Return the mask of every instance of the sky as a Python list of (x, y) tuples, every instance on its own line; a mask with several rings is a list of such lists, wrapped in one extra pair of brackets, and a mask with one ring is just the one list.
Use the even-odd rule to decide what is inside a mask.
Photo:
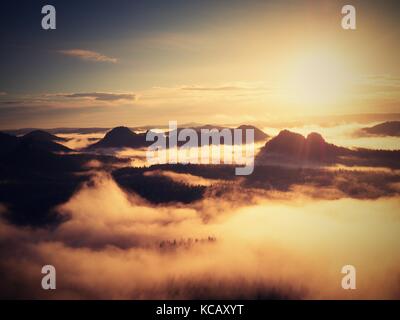
[[(112, 1), (34, 1), (6, 1), (1, 2), (0, 36), (0, 129), (28, 127), (108, 127), (120, 125), (165, 125), (169, 121), (211, 123), (268, 123), (308, 117), (354, 114), (400, 114), (400, 64), (398, 60), (400, 29), (398, 1), (281, 1)], [(344, 4), (352, 4), (356, 8), (357, 30), (344, 30), (341, 26), (341, 9)], [(41, 25), (41, 7), (51, 3), (56, 9), (57, 30), (42, 30)]]

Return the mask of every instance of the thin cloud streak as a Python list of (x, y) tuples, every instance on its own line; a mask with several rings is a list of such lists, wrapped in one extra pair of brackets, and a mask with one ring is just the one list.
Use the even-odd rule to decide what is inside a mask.
[(97, 92), (94, 92), (90, 93), (74, 93), (62, 95), (63, 97), (68, 98), (91, 98), (95, 100), (102, 101), (107, 101), (128, 100), (134, 100), (136, 99), (136, 95), (131, 93), (115, 93)]
[(73, 92), (71, 93), (48, 93), (37, 95), (18, 95), (9, 100), (4, 101), (0, 101), (0, 109), (9, 113), (14, 112), (18, 109), (24, 108), (32, 111), (37, 110), (43, 111), (47, 110), (49, 111), (59, 109), (86, 108), (96, 107), (117, 106), (131, 104), (138, 100), (138, 95), (131, 92)]
[(102, 62), (117, 63), (118, 59), (104, 55), (100, 53), (94, 51), (81, 49), (71, 49), (67, 50), (59, 50), (58, 52), (64, 55), (74, 57), (83, 60), (97, 62)]

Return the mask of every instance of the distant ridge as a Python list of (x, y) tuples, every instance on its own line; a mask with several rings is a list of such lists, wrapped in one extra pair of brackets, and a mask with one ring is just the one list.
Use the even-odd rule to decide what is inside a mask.
[(44, 131), (51, 134), (55, 135), (56, 134), (70, 134), (75, 133), (82, 134), (99, 133), (103, 133), (109, 130), (110, 128), (93, 127), (91, 128), (53, 128), (49, 129), (35, 128), (26, 128), (16, 129), (6, 130), (2, 130), (2, 132), (9, 134), (18, 136), (23, 135), (25, 135), (33, 131)]
[[(99, 141), (87, 147), (86, 150), (91, 150), (109, 148), (139, 148), (151, 145), (154, 141), (146, 141), (146, 135), (148, 131), (141, 133), (136, 133), (127, 127), (120, 126), (113, 129), (106, 133), (104, 137)], [(264, 142), (269, 136), (259, 129), (253, 126), (247, 125), (242, 125), (237, 128), (242, 130), (242, 143), (246, 143), (246, 129), (254, 129), (254, 142)], [(221, 130), (225, 129), (231, 131), (233, 138), (233, 129), (231, 128), (209, 125), (205, 125), (192, 128), (188, 128), (180, 127), (176, 129), (178, 135), (183, 129), (193, 129), (200, 135), (202, 129), (212, 130), (211, 129)], [(172, 132), (165, 132), (167, 143), (168, 146), (168, 139)], [(178, 145), (184, 145), (188, 140), (186, 141), (179, 141)]]
[(0, 132), (0, 154), (4, 156), (13, 153), (17, 154), (22, 157), (24, 156), (24, 153), (33, 151), (34, 150), (40, 152), (40, 151), (53, 152), (71, 152), (72, 150), (56, 142), (57, 141), (64, 141), (64, 139), (50, 134), (46, 132), (37, 130), (20, 137), (13, 136), (6, 133)]
[(362, 131), (368, 134), (374, 135), (387, 136), (394, 136), (399, 137), (400, 135), (400, 121), (388, 121), (383, 123), (370, 127), (363, 128)]
[(68, 141), (68, 139), (62, 138), (42, 130), (35, 130), (26, 134), (21, 138), (25, 140), (30, 139), (31, 139), (39, 141), (56, 141), (63, 142)]

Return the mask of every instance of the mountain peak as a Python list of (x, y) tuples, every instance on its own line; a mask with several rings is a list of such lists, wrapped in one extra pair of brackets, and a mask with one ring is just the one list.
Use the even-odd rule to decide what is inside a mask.
[(132, 131), (128, 127), (120, 126), (114, 128), (108, 132), (106, 134), (103, 139), (88, 147), (89, 149), (108, 148), (132, 148), (143, 147), (148, 144), (145, 139), (146, 134), (138, 134)]
[(334, 145), (327, 143), (319, 133), (310, 133), (306, 138), (301, 134), (292, 132), (288, 130), (282, 130), (278, 135), (266, 143), (262, 150), (260, 152), (260, 158), (271, 159), (278, 162), (288, 160), (290, 163), (294, 161), (298, 163), (307, 162), (329, 162), (333, 159), (349, 151), (348, 149), (338, 147)]
[(42, 130), (35, 130), (25, 134), (22, 138), (23, 140), (32, 139), (39, 141), (66, 141), (66, 139), (54, 135)]
[(121, 136), (128, 136), (137, 135), (127, 127), (123, 126), (119, 126), (112, 129), (108, 132), (107, 131), (106, 137), (108, 136), (112, 136), (116, 135)]

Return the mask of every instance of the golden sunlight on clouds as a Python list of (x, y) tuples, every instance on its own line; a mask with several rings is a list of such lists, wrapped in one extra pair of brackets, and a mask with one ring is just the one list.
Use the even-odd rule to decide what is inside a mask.
[[(357, 10), (357, 30), (346, 30), (341, 26), (343, 0), (261, 1), (154, 1), (122, 1), (110, 9), (103, 1), (96, 2), (96, 10), (85, 10), (87, 6), (60, 5), (61, 19), (68, 17), (69, 28), (61, 21), (56, 30), (43, 32), (38, 24), (32, 29), (33, 10), (20, 10), (21, 20), (6, 16), (4, 25), (11, 26), (2, 39), (2, 69), (0, 89), (0, 299), (364, 299), (400, 299), (400, 40), (399, 0), (381, 4), (371, 1), (353, 0)], [(57, 271), (57, 290), (42, 290), (43, 265), (53, 265)], [(356, 290), (343, 290), (341, 269), (348, 264), (356, 268)]]
[(81, 49), (70, 49), (68, 50), (59, 50), (58, 52), (62, 54), (84, 60), (95, 62), (106, 62), (117, 63), (118, 60), (116, 58), (110, 57), (94, 51)]
[[(398, 282), (400, 260), (398, 256), (400, 220), (397, 214), (400, 208), (399, 199), (361, 200), (348, 199), (334, 200), (315, 200), (302, 195), (300, 189), (295, 193), (260, 199), (254, 204), (236, 208), (221, 198), (208, 199), (197, 205), (184, 208), (178, 205), (152, 206), (135, 196), (126, 194), (106, 175), (100, 174), (90, 183), (86, 184), (66, 203), (58, 209), (72, 218), (52, 232), (16, 228), (1, 220), (1, 241), (14, 241), (7, 260), (0, 262), (0, 267), (14, 271), (7, 281), (24, 283), (25, 294), (50, 299), (49, 293), (37, 288), (40, 267), (44, 262), (57, 266), (57, 290), (51, 298), (100, 298), (145, 299), (212, 297), (226, 298), (239, 297), (260, 297), (272, 292), (278, 297), (299, 298), (396, 298), (399, 294), (400, 286)], [(344, 291), (341, 287), (341, 267), (352, 263), (357, 269), (357, 290)], [(164, 247), (159, 244), (176, 239), (176, 246)], [(188, 245), (188, 239), (209, 239)], [(206, 212), (209, 218), (207, 223), (201, 218)], [(37, 240), (27, 245), (27, 238)]]
[[(38, 93), (0, 96), (1, 100), (7, 105), (28, 107), (42, 112), (55, 109), (78, 109), (59, 116), (48, 117), (44, 126), (44, 117), (9, 119), (4, 120), (4, 126), (12, 127), (93, 126), (116, 126), (127, 120), (127, 125), (147, 125), (154, 121), (158, 124), (173, 119), (183, 122), (191, 122), (194, 118), (203, 123), (238, 123), (243, 121), (269, 121), (273, 118), (283, 121), (287, 118), (310, 116), (328, 116), (341, 114), (396, 113), (400, 102), (399, 78), (400, 70), (396, 54), (399, 50), (398, 32), (394, 25), (372, 10), (358, 11), (358, 26), (356, 31), (343, 30), (341, 26), (341, 7), (339, 2), (320, 2), (310, 1), (305, 5), (281, 3), (277, 4), (265, 3), (250, 5), (244, 10), (220, 12), (219, 20), (175, 30), (157, 30), (144, 34), (128, 33), (111, 41), (112, 57), (92, 50), (70, 49), (61, 51), (62, 55), (86, 60), (107, 63), (92, 63), (99, 71), (82, 75), (83, 82), (76, 82), (80, 75), (67, 78), (60, 74), (59, 88), (43, 96)], [(59, 95), (66, 90), (71, 93)], [(104, 50), (109, 45), (105, 40)]]

